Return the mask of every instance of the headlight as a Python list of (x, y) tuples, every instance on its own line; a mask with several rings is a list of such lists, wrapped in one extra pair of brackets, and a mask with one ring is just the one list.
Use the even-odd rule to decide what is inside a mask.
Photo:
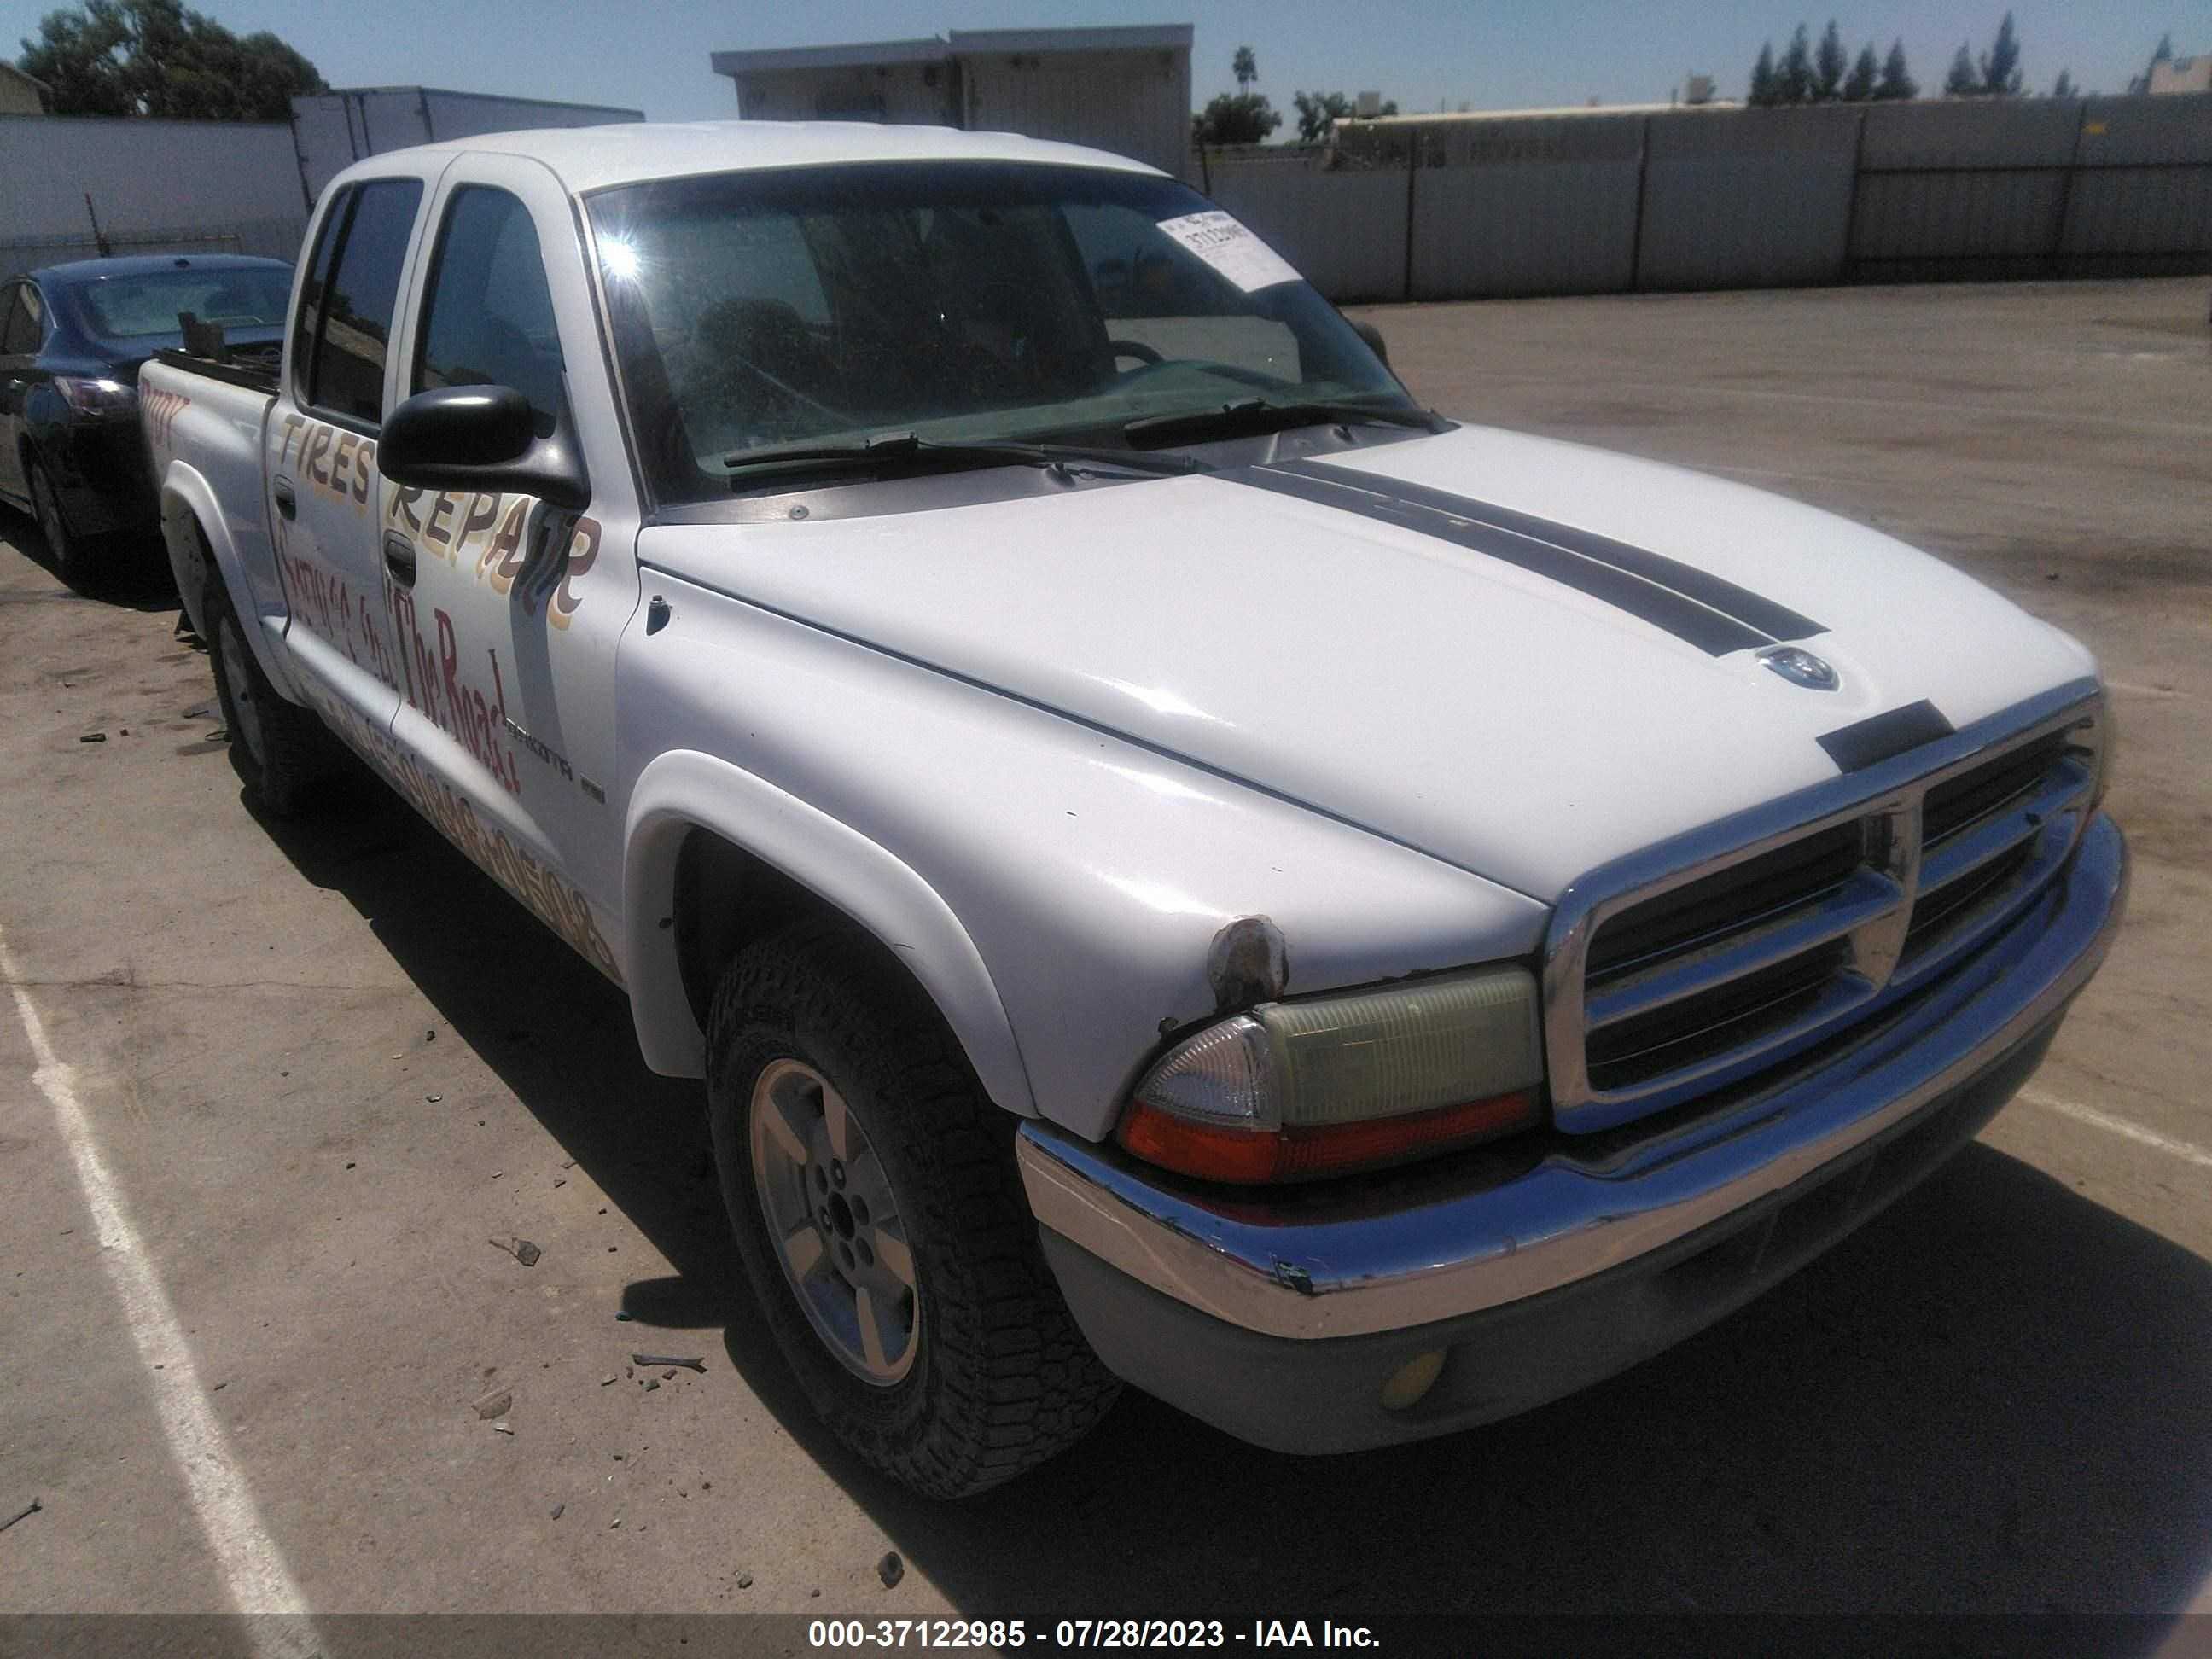
[(1527, 969), (1507, 964), (1368, 992), (1262, 1006), (1208, 1026), (1170, 1050), (1138, 1085), (1119, 1128), (1123, 1147), (1155, 1164), (1206, 1179), (1245, 1183), (1297, 1180), (1393, 1163), (1523, 1128), (1537, 1121), (1542, 1069), (1537, 982)]
[(87, 378), (57, 375), (52, 384), (72, 410), (83, 415), (122, 412), (136, 407), (137, 390), (133, 385), (112, 378)]

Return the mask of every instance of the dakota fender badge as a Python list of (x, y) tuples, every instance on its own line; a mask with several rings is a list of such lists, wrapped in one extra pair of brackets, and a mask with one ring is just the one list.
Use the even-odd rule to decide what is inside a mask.
[(1792, 684), (1809, 690), (1836, 690), (1841, 683), (1838, 672), (1826, 660), (1797, 646), (1778, 645), (1757, 652), (1757, 658), (1766, 668)]

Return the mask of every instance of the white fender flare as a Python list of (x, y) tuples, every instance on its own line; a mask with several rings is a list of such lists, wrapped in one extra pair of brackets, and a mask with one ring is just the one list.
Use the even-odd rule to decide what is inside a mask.
[(960, 1041), (985, 1091), (998, 1105), (1027, 1117), (1038, 1113), (1018, 1040), (987, 965), (957, 915), (919, 873), (876, 842), (772, 784), (703, 752), (676, 750), (649, 763), (630, 795), (625, 836), (623, 963), (641, 1052), (654, 1071), (673, 1075), (703, 1075), (706, 1040), (684, 991), (673, 928), (661, 925), (670, 916), (678, 854), (689, 833), (704, 829), (761, 860), (820, 896), (884, 943), (914, 974)]
[[(204, 610), (205, 583), (211, 579), (223, 580), (240, 617), (258, 623), (243, 630), (260, 666), (277, 692), (295, 703), (303, 700), (284, 653), (276, 648), (273, 631), (280, 631), (286, 619), (285, 613), (264, 614), (214, 490), (203, 475), (182, 460), (173, 460), (163, 476), (161, 487), (161, 514), (162, 535), (174, 579), (194, 631), (207, 639)], [(214, 556), (216, 568), (209, 571), (202, 549), (201, 536)]]

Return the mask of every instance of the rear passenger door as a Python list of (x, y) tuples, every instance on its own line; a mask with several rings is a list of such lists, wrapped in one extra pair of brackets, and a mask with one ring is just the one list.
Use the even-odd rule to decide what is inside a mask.
[(563, 938), (613, 978), (620, 975), (609, 940), (621, 900), (621, 814), (607, 799), (616, 771), (614, 665), (617, 645), (638, 603), (635, 497), (615, 416), (574, 212), (565, 191), (542, 164), (516, 157), (475, 155), (449, 173), (431, 208), (428, 252), (404, 346), (410, 393), (449, 386), (503, 385), (528, 398), (542, 437), (561, 429), (586, 460), (594, 494), (581, 514), (521, 494), (388, 488), (384, 523), (387, 539), (410, 550), (411, 580), (392, 595), (405, 651), (428, 672), (402, 702), (394, 731), (399, 747), (465, 796), (477, 829), (477, 856)]
[(443, 157), (428, 165), (349, 182), (330, 195), (313, 234), (279, 396), (264, 434), (269, 518), (288, 613), (286, 641), (310, 693), (343, 736), (376, 758), (376, 745), (386, 745), (408, 672), (383, 564), (379, 529), (383, 483), (375, 466), (376, 438), (400, 377), (393, 356), (400, 298), (421, 238), (422, 208)]

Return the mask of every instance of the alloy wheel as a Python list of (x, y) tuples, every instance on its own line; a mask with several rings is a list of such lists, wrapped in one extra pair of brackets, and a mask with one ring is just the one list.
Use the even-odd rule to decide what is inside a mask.
[(891, 1387), (907, 1376), (920, 1346), (922, 1307), (915, 1269), (895, 1192), (860, 1117), (818, 1071), (798, 1060), (782, 1058), (764, 1067), (755, 1083), (749, 1108), (751, 1164), (760, 1208), (787, 1283), (823, 1345), (854, 1374), (878, 1387)]

